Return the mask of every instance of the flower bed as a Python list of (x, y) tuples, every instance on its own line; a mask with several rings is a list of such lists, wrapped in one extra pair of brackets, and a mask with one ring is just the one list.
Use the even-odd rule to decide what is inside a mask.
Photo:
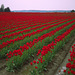
[[(33, 75), (40, 73), (45, 69), (46, 71), (46, 66), (47, 66), (50, 61), (51, 63), (51, 61), (55, 55), (69, 40), (74, 34), (75, 30), (75, 16), (74, 18), (75, 13), (14, 13), (12, 12), (8, 13), (0, 12), (0, 43), (0, 59), (6, 58), (6, 64), (7, 68), (5, 68), (9, 71), (14, 71), (21, 68), (25, 63), (26, 62), (32, 58), (34, 58), (33, 59), (28, 66), (31, 66), (33, 71), (32, 74)], [(34, 57), (35, 58), (37, 59), (35, 61)], [(71, 54), (72, 56), (72, 51)]]

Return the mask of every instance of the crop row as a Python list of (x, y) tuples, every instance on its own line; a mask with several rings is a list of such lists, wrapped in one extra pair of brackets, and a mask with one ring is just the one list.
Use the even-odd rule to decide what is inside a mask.
[[(25, 35), (23, 35), (14, 39), (10, 39), (10, 41), (3, 42), (2, 45), (0, 45), (0, 48), (2, 48), (13, 42), (14, 43), (15, 41), (18, 41), (18, 40), (23, 40), (24, 38), (28, 36), (30, 37), (31, 35), (35, 35), (36, 33), (43, 32), (44, 30), (48, 29), (54, 26), (57, 26), (58, 24), (64, 23), (65, 21), (62, 22), (59, 22), (60, 23), (54, 24), (54, 25), (51, 25), (40, 30), (38, 30), (34, 32), (34, 31)], [(27, 30), (27, 31), (30, 31), (32, 29), (33, 30), (33, 29), (36, 29), (39, 28), (39, 26), (38, 27), (32, 28), (30, 30)], [(15, 35), (18, 34), (17, 32)], [(9, 38), (10, 38), (10, 35)], [(26, 31), (26, 30), (25, 30)]]
[[(38, 17), (35, 18), (36, 15), (34, 16), (34, 15), (33, 16), (29, 16), (29, 15), (27, 16), (26, 14), (25, 16), (18, 15), (18, 16), (16, 15), (16, 16), (13, 16), (14, 15), (10, 16), (8, 14), (6, 16), (5, 13), (3, 15), (0, 15), (3, 19), (1, 19), (2, 21), (0, 22), (0, 26), (2, 30), (0, 30), (0, 31), (3, 31), (4, 30), (4, 28), (6, 29), (7, 28), (7, 29), (10, 29), (15, 27), (17, 27), (17, 24), (23, 24), (23, 22), (25, 22), (25, 24), (27, 23), (27, 24), (38, 23), (39, 22), (40, 23), (41, 22), (41, 23), (44, 23), (47, 22), (49, 20), (48, 15), (47, 18), (45, 17), (40, 16), (40, 18), (39, 18), (40, 20), (37, 19)], [(7, 19), (3, 18), (6, 17)], [(20, 20), (20, 21), (17, 21), (17, 20)], [(16, 25), (13, 25), (13, 24), (16, 24)], [(43, 18), (43, 20), (41, 20)], [(51, 17), (49, 16), (51, 18)], [(12, 19), (14, 19), (12, 20)], [(23, 19), (25, 19), (23, 20)], [(11, 14), (11, 13), (10, 13)], [(13, 13), (14, 14), (14, 13)], [(7, 16), (8, 15), (8, 16)], [(9, 16), (9, 17), (8, 16)], [(10, 26), (11, 25), (11, 26)], [(3, 29), (2, 28), (3, 28)]]
[[(23, 41), (19, 41), (19, 42), (13, 44), (13, 43), (9, 45), (10, 47), (7, 46), (0, 51), (0, 57), (4, 57), (6, 53), (8, 53), (9, 51), (12, 51), (18, 48), (19, 49), (20, 46), (24, 45), (24, 43), (27, 43), (28, 41), (32, 41), (34, 38), (37, 38), (40, 37), (42, 35), (49, 32), (55, 29), (58, 27), (62, 26), (63, 25), (66, 24), (66, 22), (59, 25), (58, 25), (59, 23), (58, 24), (55, 24), (42, 29), (42, 30), (38, 30), (36, 32), (32, 32), (32, 34), (31, 35), (33, 34), (34, 36), (31, 36), (31, 37), (26, 37), (26, 36), (23, 36), (26, 37), (24, 40), (20, 39), (19, 38), (15, 40), (18, 41), (18, 39)], [(2, 44), (1, 47), (3, 46), (3, 44), (5, 45), (8, 45), (8, 43), (5, 44), (5, 43)], [(36, 33), (39, 33), (42, 32), (41, 34), (36, 34)], [(6, 41), (10, 43), (12, 43), (10, 41)], [(44, 32), (41, 31), (45, 30)], [(70, 24), (67, 22), (67, 24)], [(48, 29), (48, 30), (45, 30), (45, 29)], [(36, 35), (34, 35), (34, 33), (35, 33)], [(74, 21), (70, 22), (71, 23)], [(54, 28), (53, 26), (55, 26)], [(12, 40), (12, 42), (14, 41)], [(61, 22), (60, 22), (61, 23)], [(30, 33), (29, 33), (30, 34)], [(27, 35), (27, 34), (26, 34)], [(29, 40), (30, 39), (30, 40)]]
[[(18, 50), (13, 51), (15, 52), (15, 56), (13, 56), (12, 58), (11, 57), (9, 57), (10, 58), (10, 60), (8, 60), (8, 62), (7, 62), (7, 69), (12, 71), (15, 68), (16, 69), (20, 67), (23, 65), (23, 63), (30, 58), (31, 55), (33, 55), (33, 54), (38, 52), (38, 49), (41, 49), (44, 45), (47, 45), (54, 40), (54, 37), (57, 37), (59, 35), (61, 36), (62, 33), (64, 32), (67, 28), (71, 27), (70, 29), (73, 29), (75, 27), (75, 25), (72, 24), (65, 28), (64, 27), (67, 26), (68, 24), (65, 24), (65, 25), (57, 28), (56, 30), (52, 31), (50, 34), (51, 34), (50, 37), (47, 36), (47, 38), (44, 39), (42, 41), (40, 41), (35, 44), (32, 47), (27, 50), (25, 50), (22, 53), (20, 49)], [(22, 55), (21, 56), (19, 56), (20, 54), (18, 55), (16, 53), (20, 53), (21, 52)], [(12, 55), (12, 52), (9, 52), (8, 56), (9, 54)], [(35, 46), (37, 46), (35, 47)], [(71, 26), (72, 26), (72, 27)], [(48, 35), (48, 34), (47, 35)], [(46, 42), (45, 41), (46, 41)], [(13, 63), (12, 63), (13, 62)]]
[[(60, 22), (60, 20), (59, 21), (52, 22), (48, 24), (38, 25), (36, 24), (36, 25), (30, 25), (26, 27), (22, 27), (22, 28), (20, 28), (20, 29), (25, 29), (25, 30), (22, 30), (14, 33), (11, 33), (11, 32), (14, 32), (14, 30), (11, 30), (11, 31), (6, 31), (6, 32), (0, 34), (3, 34), (4, 36), (1, 37), (0, 40), (2, 40), (3, 38), (6, 38), (6, 37), (9, 38), (13, 36), (19, 35), (21, 33), (22, 35), (23, 33), (30, 32), (31, 30), (34, 30), (45, 26), (48, 26), (54, 23)], [(6, 33), (11, 33), (11, 34), (8, 35), (4, 35), (4, 34), (6, 34)], [(16, 29), (16, 30), (19, 30), (19, 29)], [(33, 26), (35, 26), (34, 28)], [(27, 27), (28, 29), (26, 29)], [(32, 27), (33, 27), (33, 28)]]
[[(39, 57), (37, 61), (34, 60), (34, 61), (29, 64), (32, 65), (33, 65), (34, 69), (33, 67), (33, 71), (31, 71), (31, 75), (37, 75), (42, 71), (45, 69), (46, 71), (46, 66), (47, 66), (49, 62), (51, 62), (52, 59), (59, 50), (63, 47), (64, 47), (64, 45), (68, 42), (72, 35), (73, 36), (75, 31), (74, 27), (75, 29), (75, 25), (74, 25), (67, 30), (67, 31), (60, 35), (56, 38), (53, 38), (56, 40), (51, 42), (53, 43), (48, 44), (47, 46), (43, 46), (43, 47), (40, 51), (39, 49), (40, 59)], [(74, 65), (72, 65), (73, 70), (72, 68), (72, 74), (75, 74), (74, 71)], [(74, 53), (73, 55), (74, 50), (73, 48), (73, 52), (71, 54), (72, 57), (71, 58), (73, 61)], [(72, 67), (68, 66), (72, 64), (71, 63), (66, 66), (70, 68)], [(72, 63), (73, 63), (73, 62), (72, 61)]]
[[(29, 49), (29, 47), (31, 48), (32, 46), (35, 45), (35, 43), (36, 43), (40, 41), (42, 42), (42, 40), (47, 39), (47, 37), (50, 37), (55, 34), (56, 32), (64, 28), (64, 31), (66, 27), (67, 29), (70, 27), (74, 24), (71, 22), (71, 23), (69, 23), (69, 26), (68, 23), (67, 24), (65, 24), (63, 26), (59, 27), (54, 30), (53, 31), (49, 32), (37, 38), (37, 39), (33, 39), (33, 41), (28, 42), (22, 46), (20, 46), (21, 51), (22, 50), (22, 53), (24, 50), (28, 50)], [(15, 54), (17, 56), (18, 54), (20, 55), (19, 52), (22, 54), (20, 51), (20, 50), (18, 51), (17, 50), (14, 50), (13, 52), (10, 51), (8, 55), (11, 55), (12, 56), (12, 53), (13, 55)], [(47, 40), (46, 40), (46, 43), (47, 43)], [(15, 53), (16, 52), (16, 54)], [(72, 24), (71, 23), (72, 23)], [(70, 25), (71, 24), (71, 25)], [(49, 41), (48, 41), (49, 42)], [(9, 56), (8, 57), (9, 57)]]
[[(55, 14), (56, 13), (49, 13), (51, 14), (47, 13), (46, 14), (44, 13), (39, 13), (41, 14), (37, 13), (24, 13), (26, 14), (22, 13), (16, 13), (18, 14), (14, 13), (8, 13), (10, 14), (6, 13), (1, 13), (0, 16), (1, 16), (0, 19), (1, 23), (0, 21), (0, 31), (7, 31), (9, 29), (10, 31), (13, 27), (14, 30), (14, 27), (18, 27), (18, 24), (24, 24), (24, 23), (27, 24), (25, 23), (30, 24), (35, 23), (33, 24), (38, 23), (44, 23), (52, 21), (59, 19), (66, 19), (70, 18), (70, 19), (74, 18), (74, 14), (72, 12), (70, 16), (69, 12), (67, 15), (63, 13), (59, 13)], [(64, 17), (64, 15), (65, 15), (65, 16)], [(20, 25), (20, 26), (21, 26), (22, 25)], [(3, 29), (2, 30), (2, 28), (3, 28)], [(7, 28), (7, 29), (6, 30), (6, 28)]]

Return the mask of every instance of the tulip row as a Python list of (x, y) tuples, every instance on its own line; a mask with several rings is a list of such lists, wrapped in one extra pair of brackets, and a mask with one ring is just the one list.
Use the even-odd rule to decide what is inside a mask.
[[(4, 19), (2, 20), (2, 23), (0, 24), (1, 26), (0, 27), (3, 28), (4, 31), (4, 28), (7, 28), (7, 29), (12, 29), (12, 28), (15, 28), (13, 27), (14, 25), (11, 25), (11, 24), (23, 24), (23, 19), (24, 19), (25, 23), (32, 24), (32, 23), (38, 23), (38, 22), (44, 23), (51, 20), (50, 18), (56, 19), (55, 18), (58, 18), (59, 17), (53, 16), (52, 18), (51, 16), (44, 17), (44, 16), (42, 17), (41, 15), (40, 18), (39, 18), (40, 20), (39, 21), (37, 17), (35, 18), (36, 15), (34, 16), (33, 14), (32, 16), (28, 16), (24, 14), (25, 16), (22, 16), (21, 19), (19, 19), (21, 17), (18, 15), (18, 16), (17, 15), (12, 17), (12, 16), (9, 16), (10, 19), (5, 19), (5, 17), (8, 18), (7, 15), (4, 16), (4, 15), (2, 15), (2, 18), (4, 18)], [(19, 22), (15, 20), (21, 20)], [(62, 17), (61, 19), (65, 18), (65, 17)], [(37, 14), (37, 16), (40, 16)], [(18, 27), (15, 25), (15, 27)], [(43, 20), (41, 20), (43, 18)], [(13, 23), (13, 21), (15, 22)], [(12, 26), (10, 27), (10, 25)], [(0, 31), (2, 31), (1, 29)], [(11, 13), (8, 13), (11, 14)], [(12, 14), (13, 15), (14, 13)], [(27, 14), (30, 15), (30, 14)], [(13, 18), (11, 19), (11, 18)], [(27, 18), (29, 18), (27, 19)], [(12, 19), (14, 19), (12, 20)], [(37, 21), (35, 22), (35, 21)], [(6, 24), (8, 24), (6, 25)], [(5, 14), (5, 13), (4, 13)], [(1, 16), (1, 15), (0, 15)], [(19, 17), (18, 17), (19, 16)], [(33, 17), (32, 16), (33, 16)], [(50, 18), (49, 18), (50, 17)]]
[[(27, 28), (30, 29), (27, 27), (31, 27), (38, 26), (40, 25), (35, 23), (34, 25), (30, 25), (28, 24), (24, 25), (24, 27), (21, 26), (21, 28), (14, 29), (9, 31), (1, 32), (0, 34), (2, 35), (14, 32), (14, 31), (23, 30)], [(58, 22), (63, 20), (61, 20), (57, 21)], [(56, 20), (54, 21), (56, 22)], [(50, 22), (50, 21), (49, 20), (49, 22)], [(47, 21), (47, 23), (48, 23), (48, 22)], [(41, 24), (42, 24), (42, 23), (41, 22)]]
[[(20, 13), (20, 16), (19, 13), (16, 14), (16, 13), (9, 13), (9, 14), (3, 13), (2, 15), (0, 15), (1, 16), (1, 19), (0, 20), (2, 21), (0, 22), (0, 28), (3, 28), (3, 29), (0, 30), (0, 31), (4, 31), (4, 28), (8, 28), (10, 30), (11, 29), (14, 28), (13, 26), (18, 27), (17, 24), (23, 24), (24, 21), (25, 23), (32, 24), (32, 23), (38, 23), (39, 22), (40, 23), (41, 22), (41, 23), (44, 23), (49, 21), (57, 20), (57, 19), (68, 19), (68, 18), (71, 18), (72, 20), (73, 16), (75, 15), (73, 13), (71, 13), (72, 15), (69, 14), (68, 15), (66, 15), (66, 17), (64, 17), (64, 13), (61, 14), (61, 13), (57, 13), (57, 17), (56, 14), (50, 13), (51, 14), (47, 13), (45, 14), (45, 13), (42, 13), (43, 15), (39, 14), (38, 12), (36, 17), (36, 13), (31, 14), (30, 13), (28, 14), (27, 12), (26, 14)], [(21, 14), (25, 16), (21, 16)], [(15, 25), (12, 25), (12, 24), (15, 24)], [(31, 16), (29, 16), (30, 14)], [(52, 15), (50, 16), (50, 15)], [(59, 16), (59, 15), (61, 15)], [(13, 22), (13, 21), (15, 21)], [(37, 21), (35, 22), (35, 21)], [(28, 15), (28, 16), (27, 15)], [(41, 16), (40, 16), (41, 15)], [(9, 17), (8, 17), (9, 16)], [(43, 20), (42, 19), (43, 19)], [(11, 26), (10, 26), (11, 25)]]
[[(12, 58), (10, 57), (9, 58), (11, 58), (10, 60), (7, 61), (7, 68), (8, 70), (12, 71), (14, 68), (16, 69), (22, 66), (24, 62), (30, 58), (31, 55), (33, 55), (33, 54), (38, 52), (38, 49), (42, 49), (42, 48), (44, 45), (47, 45), (49, 43), (54, 40), (54, 37), (57, 37), (58, 35), (61, 35), (67, 29), (67, 27), (66, 28), (64, 28), (66, 26), (60, 27), (53, 32), (51, 32), (52, 34), (51, 35), (53, 35), (53, 36), (51, 36), (44, 39), (42, 41), (40, 41), (35, 44), (34, 44), (34, 46), (32, 46), (33, 47), (28, 49), (28, 50), (25, 50), (23, 52), (20, 49), (19, 50), (16, 50), (14, 52), (15, 53), (15, 56), (12, 57)], [(13, 53), (10, 52), (8, 55)], [(71, 24), (72, 27), (74, 27), (75, 25), (72, 26)], [(19, 55), (16, 54), (18, 52)], [(64, 28), (63, 30), (62, 28)], [(58, 31), (56, 32), (56, 30)], [(46, 43), (45, 41), (47, 41)], [(44, 40), (46, 40), (44, 41)], [(35, 47), (35, 46), (37, 46)], [(55, 33), (55, 34), (54, 34)], [(39, 51), (40, 51), (40, 50)], [(20, 56), (19, 56), (20, 55)], [(12, 63), (13, 62), (13, 63)]]
[(5, 32), (1, 32), (0, 34), (2, 35), (14, 32), (18, 30), (22, 30), (27, 28), (31, 26), (32, 27), (37, 25), (39, 25), (35, 23), (34, 25), (24, 24), (25, 25), (20, 25), (21, 27), (20, 28), (18, 27), (19, 28), (15, 27), (17, 29), (15, 29), (12, 27), (13, 30), (8, 31), (10, 30), (7, 31), (7, 29)]
[[(9, 51), (13, 51), (13, 50), (18, 48), (19, 49), (20, 46), (23, 46), (20, 44), (25, 43), (29, 41), (32, 41), (34, 38), (38, 38), (38, 36), (40, 37), (40, 36), (42, 36), (43, 34), (47, 33), (55, 29), (58, 27), (62, 26), (62, 25), (66, 24), (66, 22), (62, 24), (58, 25), (55, 26), (55, 27), (53, 27), (46, 31), (45, 31), (39, 34), (37, 34), (35, 36), (32, 36), (32, 37), (27, 37), (27, 39), (25, 38), (25, 40), (23, 40), (21, 42), (17, 42), (16, 44), (15, 43), (13, 45), (10, 45), (10, 47), (6, 47), (6, 48), (4, 48), (0, 51), (0, 58), (7, 56), (5, 54), (8, 53)], [(72, 22), (67, 23), (68, 24)], [(73, 22), (73, 21), (72, 21)], [(53, 26), (53, 25), (52, 25)], [(39, 31), (40, 31), (40, 30)], [(30, 38), (31, 38), (31, 39)], [(30, 39), (30, 40), (29, 39)], [(24, 44), (23, 44), (24, 45)]]
[(67, 70), (64, 70), (65, 74), (70, 75), (75, 75), (75, 43), (72, 47), (72, 51), (70, 51), (70, 59), (68, 59), (69, 63), (66, 64)]
[[(30, 25), (28, 24), (23, 26), (22, 24), (20, 28), (19, 27), (12, 30), (6, 30), (5, 32), (1, 31), (3, 32), (0, 32), (0, 38), (2, 41), (3, 36), (4, 38), (12, 33), (12, 37), (16, 31), (16, 34), (18, 31), (18, 33), (22, 33), (23, 30), (29, 29), (35, 26), (39, 26), (43, 24), (42, 23), (36, 24), (36, 23), (32, 25)], [(48, 23), (47, 21), (46, 25)], [(58, 21), (58, 20), (57, 19), (57, 21)], [(54, 22), (54, 21), (53, 20), (53, 22)], [(19, 31), (20, 31), (21, 32), (19, 32)], [(14, 33), (13, 34), (13, 32), (14, 32)]]
[[(42, 72), (40, 71), (46, 70), (46, 66), (47, 66), (49, 62), (51, 62), (52, 59), (59, 50), (65, 45), (67, 39), (69, 42), (69, 38), (70, 39), (73, 34), (74, 36), (75, 28), (74, 30), (75, 26), (74, 24), (73, 26), (64, 33), (61, 35), (60, 35), (56, 38), (55, 39), (54, 43), (52, 40), (52, 43), (51, 43), (46, 46), (42, 46), (44, 47), (42, 49), (38, 51), (40, 56), (40, 59), (39, 57), (37, 61), (34, 60), (34, 61), (30, 63), (31, 66), (32, 64), (34, 68), (32, 72), (31, 70), (31, 74), (34, 75), (38, 75), (38, 74)], [(75, 70), (74, 66), (75, 66), (75, 65), (71, 65), (73, 66), (70, 67), (71, 64), (70, 64), (66, 67), (69, 67), (71, 70), (71, 67), (73, 68), (72, 71), (73, 74), (75, 74), (74, 72)], [(74, 56), (75, 57), (73, 53), (74, 53), (74, 48), (73, 51), (71, 54), (71, 55), (72, 61)], [(73, 63), (75, 62), (71, 62)], [(34, 64), (36, 65), (33, 65)]]
[[(20, 46), (19, 52), (18, 50), (14, 50), (13, 52), (10, 51), (7, 55), (8, 57), (16, 55), (14, 56), (17, 56), (19, 54), (21, 56), (23, 51), (26, 50), (30, 49), (28, 48), (30, 47), (31, 48), (34, 44), (35, 46), (35, 42), (36, 43), (43, 40), (44, 39), (46, 39), (48, 37), (50, 37), (58, 31), (64, 28), (64, 31), (66, 27), (67, 29), (73, 25), (74, 24), (71, 25), (65, 24), (62, 26), (55, 29), (57, 30), (54, 30), (45, 34), (40, 37), (36, 38), (38, 39), (33, 39), (33, 41), (27, 42), (25, 46), (25, 43), (24, 46)], [(47, 44), (47, 39), (46, 41)], [(71, 24), (70, 22), (69, 24)], [(22, 53), (21, 51), (22, 49)], [(48, 42), (49, 42), (49, 41), (48, 40)], [(21, 49), (21, 50), (20, 51), (20, 49)], [(15, 52), (16, 52), (16, 53), (15, 54)]]
[[(38, 30), (34, 32), (34, 31), (30, 33), (23, 35), (14, 39), (10, 39), (9, 41), (3, 42), (0, 46), (1, 49), (5, 47), (10, 44), (20, 40), (22, 40), (22, 42), (24, 38), (28, 36), (29, 36), (29, 37), (38, 33), (43, 32), (43, 31), (53, 27), (65, 22), (67, 21), (62, 21), (64, 22), (60, 22), (56, 24), (48, 26), (49, 27), (45, 27), (40, 30)], [(15, 33), (15, 35), (16, 35), (16, 34)]]
[[(20, 28), (21, 31), (16, 32), (14, 33), (10, 33), (12, 34), (2, 36), (0, 39), (1, 41), (4, 37), (4, 39), (7, 38), (8, 38), (19, 35), (21, 33), (22, 34), (28, 32), (32, 31), (30, 30), (35, 30), (39, 28), (41, 28), (47, 26), (48, 26), (55, 23), (60, 22), (60, 20), (58, 21), (52, 22), (48, 24), (44, 24), (39, 26), (40, 25), (28, 25), (30, 26)], [(9, 31), (7, 31), (3, 33), (0, 34), (4, 34), (9, 33), (15, 31), (13, 30)], [(22, 31), (21, 29), (26, 29), (24, 28), (29, 28), (27, 29)], [(37, 27), (35, 27), (32, 26), (36, 26)], [(33, 28), (32, 28), (30, 27), (34, 27)], [(18, 30), (20, 29), (15, 29)]]
[[(7, 25), (5, 27), (3, 26), (4, 27), (0, 29), (0, 31), (6, 33), (4, 32), (8, 30), (9, 31), (11, 29), (15, 30), (14, 31), (18, 28), (21, 28), (29, 24), (27, 23), (26, 23), (22, 22), (24, 23), (20, 22), (22, 23), (17, 24), (19, 23), (14, 23), (8, 24), (8, 29), (7, 27), (6, 29)], [(6, 22), (5, 24), (7, 24)], [(11, 28), (10, 26), (11, 24)], [(16, 25), (15, 26), (15, 24), (16, 24)], [(0, 34), (1, 34), (1, 33), (0, 32)]]
[[(6, 29), (3, 28), (3, 29), (0, 29), (1, 32), (3, 33), (0, 33), (0, 34), (6, 34), (7, 32), (9, 33), (18, 30), (24, 29), (24, 25), (26, 27), (26, 26), (30, 26), (31, 24), (26, 22), (25, 20), (23, 23), (21, 21), (20, 23), (11, 23), (11, 27), (10, 27), (10, 24), (8, 26), (6, 24), (5, 27)], [(34, 23), (34, 26), (35, 24), (38, 23), (37, 25), (39, 24), (38, 22)], [(7, 26), (8, 28), (6, 28)], [(17, 24), (19, 24), (17, 25)], [(32, 23), (33, 23), (33, 22)], [(41, 23), (42, 24), (42, 23)], [(15, 25), (16, 24), (16, 25)], [(8, 26), (9, 26), (9, 27)], [(12, 29), (12, 30), (11, 30)], [(7, 31), (8, 30), (8, 31)]]

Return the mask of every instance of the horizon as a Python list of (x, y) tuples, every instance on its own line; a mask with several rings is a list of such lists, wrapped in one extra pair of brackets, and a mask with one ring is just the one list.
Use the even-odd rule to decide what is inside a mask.
[(69, 12), (73, 10), (74, 9), (70, 10), (38, 10), (34, 9), (36, 10), (11, 10), (11, 12)]
[(13, 1), (7, 0), (0, 0), (0, 7), (3, 3), (6, 9), (6, 7), (9, 7), (11, 11), (18, 10), (75, 10), (74, 6), (75, 8), (75, 6), (74, 2), (75, 4), (75, 0), (60, 0), (62, 1), (58, 0), (11, 0)]
[[(46, 10), (36, 9), (32, 9), (32, 11), (36, 10), (43, 11), (70, 11), (68, 10)], [(28, 11), (30, 9), (25, 9)], [(17, 9), (16, 11), (18, 11)], [(20, 8), (20, 10), (21, 10), (21, 9)], [(73, 9), (72, 8), (72, 10), (73, 10)], [(14, 11), (14, 10), (13, 9), (13, 11)]]

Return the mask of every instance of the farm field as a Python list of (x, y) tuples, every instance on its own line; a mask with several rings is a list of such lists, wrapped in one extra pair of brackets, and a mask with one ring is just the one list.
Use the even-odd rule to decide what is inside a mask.
[[(64, 64), (64, 59), (68, 60), (69, 58), (67, 57), (71, 54), (68, 54), (72, 45), (75, 44), (75, 17), (75, 13), (31, 13), (7, 12), (0, 12), (0, 75), (47, 75), (45, 74), (52, 75), (56, 75), (57, 71), (61, 65), (63, 62)], [(75, 53), (75, 45), (74, 46), (74, 55)], [(73, 60), (75, 61), (75, 54)], [(70, 75), (73, 75), (71, 72)], [(75, 72), (75, 68), (73, 68), (74, 70)], [(75, 66), (75, 63), (74, 64)]]

